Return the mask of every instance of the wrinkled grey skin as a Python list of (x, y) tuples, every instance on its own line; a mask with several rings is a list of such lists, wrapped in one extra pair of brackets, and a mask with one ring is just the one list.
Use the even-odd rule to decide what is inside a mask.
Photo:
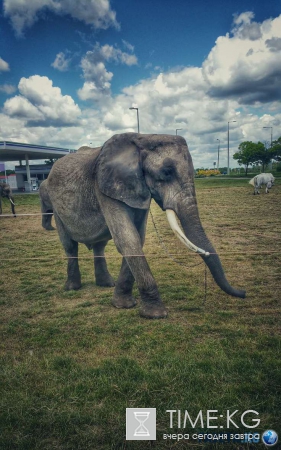
[(42, 219), (42, 226), (47, 230), (52, 231), (50, 230), (55, 230), (51, 223), (53, 212), (53, 207), (49, 197), (47, 185), (48, 180), (44, 180), (41, 184), (39, 188), (39, 192), (41, 205)]
[(0, 214), (2, 214), (2, 202), (1, 198), (5, 198), (9, 199), (11, 206), (12, 214), (13, 214), (15, 218), (16, 216), (14, 204), (14, 198), (12, 194), (12, 190), (9, 184), (0, 182)]
[[(98, 258), (104, 255), (104, 249), (109, 239), (113, 239), (118, 250), (123, 256), (121, 271), (116, 282), (112, 303), (116, 308), (131, 308), (137, 303), (132, 295), (133, 282), (136, 281), (142, 300), (140, 312), (141, 316), (148, 318), (162, 318), (167, 316), (167, 312), (159, 294), (158, 289), (143, 252), (142, 248), (144, 243), (147, 219), (151, 198), (155, 200), (163, 210), (172, 209), (177, 214), (186, 235), (194, 244), (211, 253), (216, 253), (200, 223), (194, 186), (193, 165), (185, 140), (181, 136), (158, 135), (145, 135), (133, 133), (126, 133), (114, 136), (105, 143), (101, 149), (86, 150), (65, 156), (55, 163), (48, 178), (40, 187), (42, 212), (53, 211), (58, 233), (68, 258), (67, 280), (64, 289), (80, 289), (81, 279), (78, 263), (78, 243), (84, 243), (89, 249), (93, 249), (96, 281), (99, 286), (113, 286), (114, 282), (107, 269), (105, 258)], [(214, 254), (209, 256), (200, 255), (205, 261), (218, 285), (228, 294), (244, 298), (245, 292), (231, 287), (225, 277), (218, 255)], [(43, 227), (51, 230), (51, 216), (43, 216)]]
[(88, 146), (87, 146), (83, 146), (79, 148), (77, 152), (77, 153), (81, 154), (79, 153), (87, 153), (92, 154), (90, 153), (98, 151), (102, 148), (100, 147), (93, 148)]

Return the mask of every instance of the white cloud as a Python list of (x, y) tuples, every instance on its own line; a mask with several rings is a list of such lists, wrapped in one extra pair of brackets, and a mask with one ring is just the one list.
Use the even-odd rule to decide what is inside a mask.
[(110, 82), (113, 76), (113, 72), (108, 72), (103, 62), (93, 62), (91, 52), (87, 52), (86, 56), (81, 60), (81, 65), (85, 81), (83, 87), (77, 91), (78, 95), (81, 100), (92, 100), (96, 101), (100, 99), (104, 96), (110, 95)]
[(87, 52), (86, 56), (81, 60), (81, 67), (83, 71), (83, 75), (86, 80), (90, 81), (94, 81), (98, 88), (103, 89), (105, 86), (108, 87), (110, 86), (109, 82), (113, 76), (113, 73), (107, 71), (104, 63), (100, 61), (96, 62), (92, 60), (92, 52)]
[(94, 100), (96, 101), (100, 99), (104, 96), (108, 96), (110, 94), (111, 80), (113, 76), (113, 73), (107, 70), (105, 64), (107, 62), (112, 62), (124, 64), (130, 66), (138, 63), (135, 55), (122, 52), (119, 48), (108, 45), (101, 46), (98, 42), (92, 50), (87, 52), (81, 61), (80, 65), (83, 71), (83, 75), (85, 82), (82, 88), (78, 90), (78, 95), (81, 100)]
[(129, 51), (133, 52), (134, 50), (134, 46), (128, 42), (122, 39), (123, 44)]
[(9, 64), (0, 57), (0, 71), (8, 71), (10, 70), (9, 65)]
[(56, 126), (68, 126), (77, 122), (81, 113), (80, 108), (76, 105), (71, 97), (67, 95), (62, 95), (60, 88), (54, 87), (52, 81), (47, 77), (43, 77), (35, 75), (28, 78), (21, 78), (18, 87), (20, 95), (7, 100), (4, 105), (4, 112), (10, 116), (23, 118), (33, 125), (42, 125), (49, 126), (52, 124)]
[(31, 120), (35, 121), (44, 119), (44, 116), (37, 107), (32, 104), (29, 100), (24, 97), (20, 96), (15, 96), (5, 102), (4, 107), (4, 112), (8, 115), (13, 117), (22, 118), (26, 120)]
[(24, 29), (31, 27), (42, 15), (42, 11), (48, 10), (56, 14), (65, 15), (69, 15), (75, 19), (82, 21), (88, 25), (92, 25), (95, 29), (106, 29), (112, 26), (119, 29), (119, 25), (116, 19), (116, 14), (111, 8), (109, 0), (79, 0), (75, 1), (71, 0), (4, 0), (4, 14), (11, 19), (12, 25), (17, 35), (22, 37)]
[(152, 63), (150, 62), (145, 65), (145, 69), (148, 69), (152, 67)]
[(254, 12), (245, 12), (241, 14), (234, 16), (234, 26), (232, 30), (233, 34), (241, 39), (256, 40), (262, 38), (261, 24), (253, 21), (254, 17)]
[[(181, 128), (180, 133), (186, 139), (190, 149), (195, 167), (212, 167), (217, 158), (218, 138), (220, 142), (220, 167), (227, 165), (227, 121), (237, 120), (230, 124), (230, 157), (237, 150), (239, 143), (245, 140), (260, 141), (270, 141), (270, 130), (263, 129), (264, 126), (273, 126), (273, 139), (279, 137), (281, 120), (280, 97), (277, 84), (281, 85), (280, 80), (280, 17), (266, 21), (251, 28), (253, 21), (253, 14), (246, 13), (235, 18), (232, 34), (219, 37), (202, 67), (184, 67), (171, 70), (167, 72), (162, 71), (125, 88), (118, 96), (112, 96), (110, 88), (113, 74), (106, 65), (110, 63), (129, 65), (129, 56), (133, 56), (132, 51), (123, 52), (116, 46), (98, 45), (91, 51), (86, 53), (81, 61), (84, 86), (77, 92), (81, 99), (99, 101), (98, 107), (80, 110), (71, 97), (62, 95), (60, 89), (52, 85), (52, 81), (45, 77), (34, 76), (27, 79), (23, 78), (19, 85), (19, 95), (7, 100), (0, 121), (1, 140), (19, 136), (18, 140), (77, 149), (84, 144), (101, 145), (114, 134), (129, 131), (137, 131), (137, 120), (136, 111), (129, 111), (132, 105), (139, 107), (140, 129), (141, 133), (159, 133), (176, 134), (176, 128)], [(257, 30), (262, 33), (262, 37), (256, 40)], [(271, 95), (275, 99), (269, 103), (263, 103), (269, 100)], [(230, 158), (231, 166), (238, 165)]]
[(280, 52), (281, 50), (281, 38), (279, 37), (274, 37), (270, 39), (267, 39), (265, 42), (265, 43), (267, 47), (268, 47), (270, 51), (275, 52)]
[(226, 35), (217, 39), (216, 43), (203, 65), (203, 73), (210, 86), (209, 94), (219, 98), (225, 97), (238, 99), (241, 104), (253, 104), (257, 102), (265, 103), (280, 98), (281, 92), (281, 54), (280, 50), (281, 34), (281, 15), (273, 20), (267, 20), (260, 24), (252, 22), (253, 17), (253, 13), (245, 13), (235, 18), (235, 26), (233, 30), (233, 36)]
[(8, 95), (12, 94), (18, 89), (14, 86), (9, 84), (2, 84), (4, 85), (0, 85), (0, 92), (3, 92)]
[(103, 88), (97, 87), (95, 83), (90, 81), (86, 81), (83, 85), (83, 87), (78, 90), (77, 93), (80, 99), (84, 101), (89, 100), (97, 101), (102, 100), (104, 101), (105, 96), (110, 96), (110, 83), (106, 82), (104, 83)]
[(126, 53), (115, 47), (106, 44), (105, 46), (99, 47), (99, 45), (96, 46), (95, 51), (100, 57), (100, 58), (105, 60), (106, 61), (113, 61), (118, 63), (119, 62), (129, 66), (138, 64), (137, 63), (137, 58), (135, 55)]
[(57, 54), (55, 59), (51, 66), (58, 70), (62, 72), (66, 71), (69, 69), (69, 65), (71, 61), (71, 58), (67, 58), (65, 54), (62, 52), (61, 52)]

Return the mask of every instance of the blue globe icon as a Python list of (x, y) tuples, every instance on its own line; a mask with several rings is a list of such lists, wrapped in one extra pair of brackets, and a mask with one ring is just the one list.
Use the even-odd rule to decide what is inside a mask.
[(267, 446), (273, 446), (277, 443), (278, 439), (278, 437), (277, 433), (273, 430), (266, 430), (262, 435), (262, 439), (263, 443)]

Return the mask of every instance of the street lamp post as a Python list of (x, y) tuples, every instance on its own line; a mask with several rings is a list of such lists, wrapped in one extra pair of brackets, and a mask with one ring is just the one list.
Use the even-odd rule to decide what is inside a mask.
[[(271, 150), (272, 148), (273, 133), (273, 127), (262, 127), (265, 129), (271, 129)], [(272, 161), (270, 161), (270, 171), (272, 168)]]
[(140, 133), (139, 126), (139, 115), (138, 108), (136, 107), (131, 107), (128, 109), (132, 110), (136, 110), (137, 112), (137, 119), (138, 129), (138, 133)]
[(179, 128), (177, 129), (176, 130), (176, 134), (177, 136), (177, 131), (181, 130), (183, 129)]
[(228, 176), (230, 172), (229, 167), (229, 123), (237, 122), (235, 121), (229, 121), (228, 124), (228, 154), (227, 169), (227, 174)]
[(265, 129), (271, 129), (271, 149), (272, 147), (273, 133), (273, 127), (262, 127)]
[(216, 139), (219, 141), (218, 146), (218, 153), (217, 166), (218, 171), (219, 169), (219, 159), (220, 145), (220, 139)]

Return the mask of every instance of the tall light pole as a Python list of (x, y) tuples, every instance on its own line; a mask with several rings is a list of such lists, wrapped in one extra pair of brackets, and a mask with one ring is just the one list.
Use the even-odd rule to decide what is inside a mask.
[(219, 141), (218, 146), (218, 153), (217, 166), (218, 171), (219, 169), (219, 158), (220, 144), (220, 139), (216, 139)]
[(132, 110), (136, 110), (137, 112), (137, 119), (138, 129), (138, 133), (140, 133), (139, 126), (139, 115), (138, 108), (136, 107), (131, 107), (128, 109)]
[(228, 154), (227, 169), (227, 174), (228, 176), (230, 172), (229, 167), (229, 123), (237, 122), (235, 121), (229, 121), (228, 124)]
[[(272, 148), (273, 133), (273, 127), (262, 127), (265, 129), (271, 129), (271, 150)], [(270, 161), (270, 171), (272, 168), (272, 161)]]
[(176, 130), (176, 134), (177, 136), (177, 131), (181, 130), (183, 129), (179, 128), (177, 129)]
[(262, 127), (265, 129), (271, 129), (271, 147), (272, 149), (272, 145), (273, 133), (273, 127)]

